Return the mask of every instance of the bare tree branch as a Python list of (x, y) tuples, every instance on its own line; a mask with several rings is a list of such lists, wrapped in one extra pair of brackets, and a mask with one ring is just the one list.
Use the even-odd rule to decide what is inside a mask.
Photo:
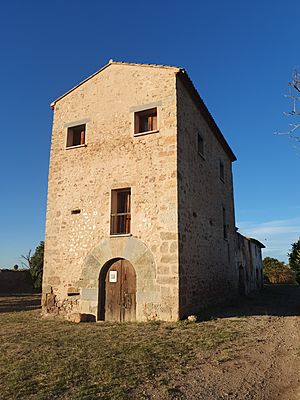
[(23, 255), (20, 256), (22, 266), (26, 268), (30, 269), (31, 265), (31, 249), (30, 249), (27, 254)]
[[(292, 77), (292, 81), (288, 83), (290, 87), (289, 94), (288, 94), (284, 96), (292, 100), (292, 104), (293, 104), (292, 110), (285, 112), (284, 113), (285, 116), (294, 117), (300, 116), (300, 110), (296, 107), (299, 106), (300, 98), (298, 95), (298, 91), (300, 94), (300, 76), (299, 72), (296, 68), (293, 72)], [(298, 142), (300, 142), (300, 135), (295, 134), (299, 131), (297, 131), (300, 127), (300, 123), (291, 123), (289, 124), (290, 128), (288, 131), (282, 132), (274, 132), (274, 134), (281, 135), (287, 135), (292, 139)]]

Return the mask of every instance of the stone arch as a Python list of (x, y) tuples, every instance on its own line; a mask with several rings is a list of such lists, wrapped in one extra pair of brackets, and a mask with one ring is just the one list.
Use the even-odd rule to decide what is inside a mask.
[(93, 314), (98, 317), (98, 309), (99, 277), (111, 262), (120, 259), (128, 260), (133, 266), (135, 270), (137, 278), (137, 319), (142, 320), (143, 308), (147, 308), (147, 304), (160, 302), (160, 291), (156, 281), (156, 266), (153, 254), (147, 246), (141, 240), (131, 237), (113, 237), (102, 241), (96, 246), (92, 250), (84, 260), (79, 286), (81, 289), (81, 312)]

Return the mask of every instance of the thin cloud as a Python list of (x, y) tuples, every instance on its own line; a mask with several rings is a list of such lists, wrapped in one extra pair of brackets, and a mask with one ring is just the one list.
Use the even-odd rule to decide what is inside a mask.
[(237, 224), (240, 232), (246, 236), (250, 236), (259, 240), (265, 244), (266, 248), (264, 251), (264, 256), (269, 256), (287, 261), (287, 255), (291, 247), (291, 244), (300, 238), (300, 217), (282, 220), (275, 220), (259, 223), (255, 223), (247, 221), (242, 221)]

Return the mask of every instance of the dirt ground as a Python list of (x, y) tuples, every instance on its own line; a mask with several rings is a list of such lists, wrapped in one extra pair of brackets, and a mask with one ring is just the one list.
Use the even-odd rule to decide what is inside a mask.
[[(208, 310), (200, 316), (200, 322), (183, 325), (177, 324), (161, 325), (160, 329), (167, 329), (169, 337), (164, 333), (156, 339), (167, 343), (171, 335), (187, 332), (186, 340), (191, 342), (192, 351), (187, 362), (183, 364), (179, 356), (162, 370), (153, 367), (154, 373), (139, 380), (141, 370), (133, 373), (137, 383), (131, 386), (129, 394), (111, 395), (99, 397), (88, 392), (84, 397), (64, 394), (52, 397), (58, 399), (91, 399), (100, 398), (111, 399), (166, 400), (170, 399), (205, 400), (237, 399), (242, 400), (300, 400), (300, 286), (286, 285), (273, 285), (265, 287), (262, 291), (244, 299), (240, 299), (233, 304)], [(27, 315), (39, 315), (40, 295), (25, 295), (14, 297), (0, 297), (0, 317), (11, 314), (16, 320), (16, 328), (26, 318), (18, 311), (25, 310)], [(215, 328), (219, 333), (228, 326), (233, 326), (238, 334), (216, 346), (195, 347), (192, 343), (194, 334), (202, 336), (207, 328), (212, 334)], [(122, 328), (120, 324), (116, 329), (125, 335), (135, 328), (140, 336), (136, 338), (137, 343), (146, 342), (146, 330), (155, 336), (154, 328), (158, 329), (159, 325), (132, 325)], [(78, 330), (86, 336), (90, 330), (93, 338), (98, 337), (106, 325), (96, 324), (80, 326), (60, 323), (59, 329)], [(51, 323), (39, 319), (34, 322), (36, 329), (49, 329), (44, 325)], [(47, 395), (38, 397), (23, 397), (17, 394), (2, 398), (0, 390), (0, 398), (7, 399), (22, 398), (33, 398), (48, 399)], [(43, 340), (52, 347), (50, 335), (42, 331)], [(124, 362), (124, 380), (131, 369)], [(114, 374), (112, 382), (120, 377), (118, 370)], [(153, 355), (160, 350), (153, 347), (154, 351)], [(17, 345), (7, 343), (13, 348)], [(3, 375), (7, 381), (9, 375)], [(141, 358), (146, 351), (141, 351)], [(135, 340), (133, 335), (129, 341)], [(18, 393), (13, 391), (6, 393)]]
[[(271, 285), (265, 287), (262, 291), (240, 301), (236, 304), (209, 311), (202, 318), (207, 319), (216, 318), (236, 320), (241, 322), (247, 320), (248, 333), (231, 347), (210, 352), (199, 353), (192, 369), (185, 375), (169, 377), (169, 386), (174, 386), (170, 398), (182, 399), (217, 400), (225, 399), (254, 400), (300, 400), (300, 286), (286, 285)], [(156, 382), (140, 393), (142, 398), (155, 399), (164, 399)]]

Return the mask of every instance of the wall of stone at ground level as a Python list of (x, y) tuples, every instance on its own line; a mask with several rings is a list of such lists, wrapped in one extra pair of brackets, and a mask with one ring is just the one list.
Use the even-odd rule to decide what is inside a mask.
[(5, 294), (13, 293), (17, 293), (32, 292), (33, 288), (31, 276), (29, 271), (25, 270), (16, 270), (0, 269), (0, 293)]
[[(104, 240), (91, 251), (84, 260), (81, 276), (74, 286), (68, 286), (68, 294), (65, 298), (61, 300), (50, 285), (44, 285), (43, 292), (43, 302), (44, 311), (51, 313), (65, 315), (76, 312), (88, 315), (93, 315), (97, 321), (99, 318), (99, 299), (101, 296), (101, 286), (99, 280), (102, 269), (106, 267), (110, 260), (126, 259), (132, 264), (136, 272), (137, 286), (136, 298), (137, 302), (136, 311), (136, 318), (138, 321), (161, 320), (178, 320), (178, 312), (177, 303), (173, 301), (177, 293), (178, 282), (170, 281), (167, 278), (163, 281), (157, 277), (157, 268), (154, 256), (148, 247), (141, 241), (133, 237), (119, 237)], [(175, 239), (164, 234), (164, 240)], [(176, 285), (176, 291), (171, 292), (173, 285)]]
[[(43, 284), (45, 296), (49, 298), (49, 310), (55, 309), (63, 314), (92, 307), (91, 312), (96, 313), (95, 292), (98, 284), (97, 275), (104, 264), (111, 259), (109, 255), (99, 263), (94, 251), (106, 243), (112, 243), (111, 248), (122, 242), (125, 247), (132, 242), (127, 238), (110, 238), (111, 189), (131, 188), (131, 239), (140, 241), (151, 252), (155, 269), (154, 288), (149, 288), (147, 298), (161, 299), (160, 307), (148, 305), (144, 311), (144, 291), (139, 290), (137, 307), (139, 319), (153, 318), (171, 320), (178, 320), (178, 258), (176, 120), (175, 68), (155, 68), (112, 64), (57, 102), (55, 106), (50, 161)], [(158, 116), (158, 131), (147, 135), (135, 136), (133, 126), (134, 108), (157, 106)], [(75, 124), (86, 120), (86, 146), (66, 149), (67, 125)], [(87, 263), (94, 266), (92, 282), (85, 281), (85, 286), (80, 285)], [(81, 295), (68, 296), (69, 288), (81, 289)], [(124, 253), (118, 251), (117, 257), (131, 258)], [(71, 214), (72, 209), (81, 209), (79, 214)], [(139, 268), (136, 260), (132, 263), (134, 268)]]

